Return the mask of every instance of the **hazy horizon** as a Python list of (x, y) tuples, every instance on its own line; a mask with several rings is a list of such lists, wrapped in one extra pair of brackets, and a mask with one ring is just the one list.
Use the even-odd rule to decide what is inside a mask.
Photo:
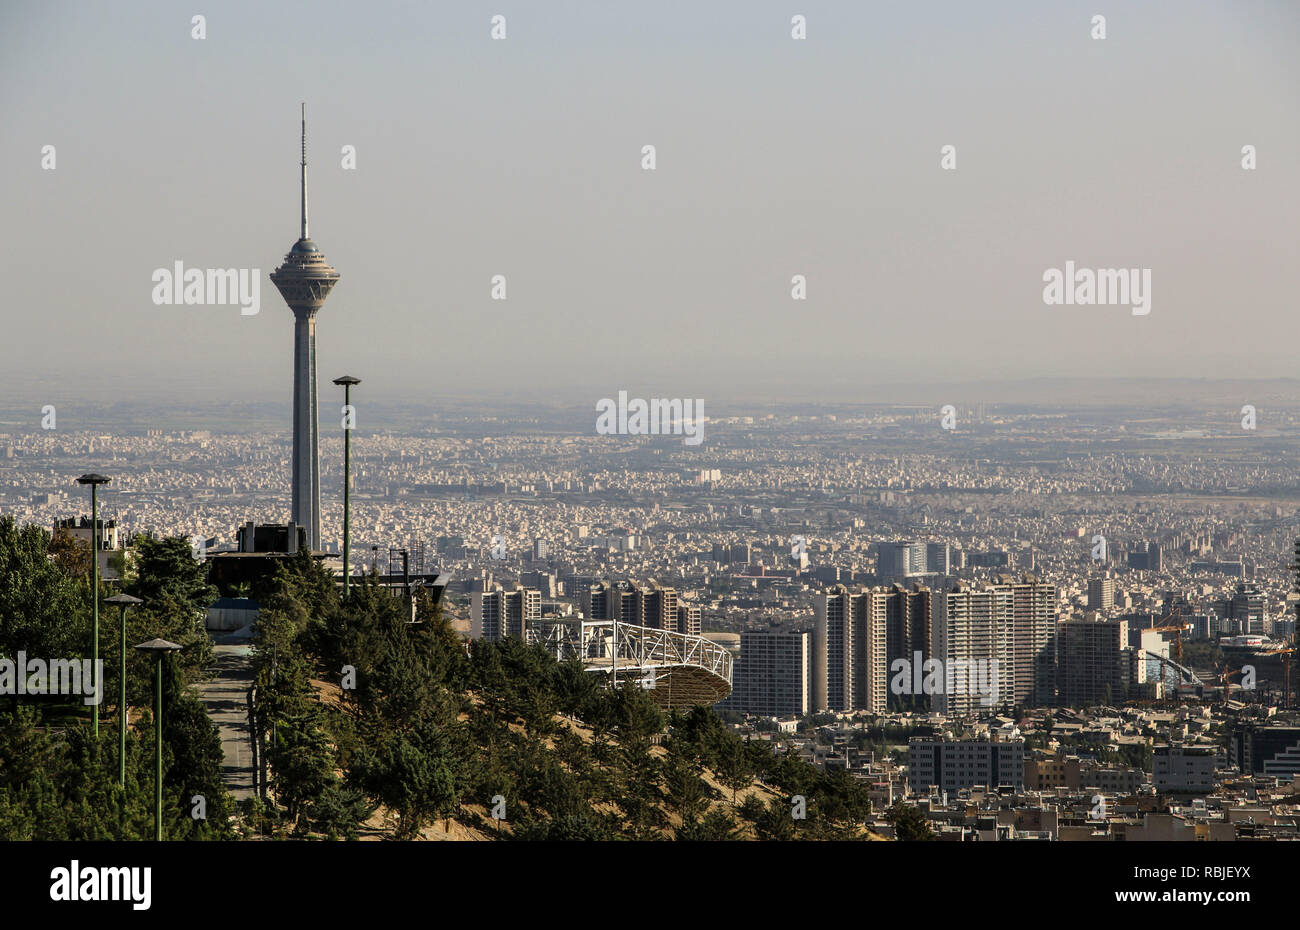
[[(1235, 428), (1244, 403), (1257, 407), (1263, 429), (1289, 428), (1290, 416), (1274, 421), (1272, 412), (1300, 409), (1300, 379), (1040, 379), (1000, 382), (862, 385), (854, 397), (791, 391), (759, 395), (750, 391), (713, 392), (703, 397), (705, 415), (713, 418), (809, 415), (830, 415), (846, 419), (873, 414), (882, 409), (930, 408), (937, 414), (942, 404), (953, 403), (966, 412), (985, 404), (991, 414), (1030, 410), (1126, 414), (1137, 423), (1167, 412), (1190, 426), (1205, 413)], [(234, 394), (220, 396), (184, 395), (147, 397), (111, 391), (96, 398), (74, 398), (66, 387), (45, 392), (57, 411), (60, 430), (91, 431), (108, 427), (138, 432), (150, 428), (214, 431), (282, 430), (289, 441), (292, 408), (283, 397)], [(353, 399), (359, 411), (358, 429), (363, 433), (445, 428), (467, 418), (485, 424), (494, 416), (512, 420), (541, 416), (549, 429), (567, 421), (578, 433), (591, 429), (596, 417), (596, 406), (583, 388), (560, 390), (542, 396), (520, 392), (425, 395), (354, 389)], [(42, 414), (11, 397), (0, 403), (0, 434), (38, 430)], [(335, 387), (325, 384), (322, 410), (331, 410)], [(332, 436), (331, 414), (323, 416), (324, 437)]]

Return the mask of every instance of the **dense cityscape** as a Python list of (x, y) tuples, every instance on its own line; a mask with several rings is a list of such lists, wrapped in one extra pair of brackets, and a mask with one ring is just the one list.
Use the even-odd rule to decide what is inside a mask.
[[(1183, 839), (1295, 836), (1296, 798), (1288, 789), (1300, 762), (1290, 667), (1296, 610), (1292, 544), (1300, 532), (1300, 483), (1285, 465), (1298, 451), (1293, 411), (1270, 409), (1266, 429), (1245, 429), (1235, 409), (1105, 410), (980, 403), (955, 410), (955, 428), (944, 428), (941, 410), (915, 406), (781, 410), (708, 418), (706, 443), (695, 448), (674, 437), (607, 436), (571, 431), (572, 410), (438, 416), (438, 426), (410, 432), (357, 428), (351, 444), (353, 572), (397, 576), (403, 568), (439, 582), (443, 611), (466, 637), (542, 639), (553, 624), (612, 620), (710, 641), (730, 652), (729, 691), (717, 708), (735, 731), (867, 782), (880, 812), (902, 798), (918, 804), (940, 838)], [(112, 474), (99, 509), (117, 547), (141, 532), (192, 538), (214, 562), (238, 548), (243, 525), (284, 524), (287, 447), (275, 430), (232, 433), (120, 426), (109, 433), (11, 429), (0, 437), (0, 507), (23, 523), (89, 525), (74, 477), (88, 469)], [(323, 563), (341, 572), (341, 441), (323, 437)]]
[[(1294, 907), (1288, 851), (1300, 849), (1300, 394), (1294, 356), (1300, 4), (1159, 0), (1094, 9), (1063, 0), (908, 3), (511, 4), (221, 0), (197, 12), (164, 3), (8, 0), (0, 6), (1, 199), (6, 389), (0, 396), (0, 842), (7, 910), (20, 921), (147, 912), (188, 922), (263, 914), (334, 922), (472, 909), (509, 923), (556, 915), (566, 905), (659, 921), (769, 909), (780, 880), (814, 894), (822, 919), (843, 920), (864, 900), (902, 914), (961, 912), (971, 895), (934, 895), (939, 874), (998, 895), (1001, 908), (1099, 919), (1103, 906)], [(872, 882), (844, 880), (846, 855)]]

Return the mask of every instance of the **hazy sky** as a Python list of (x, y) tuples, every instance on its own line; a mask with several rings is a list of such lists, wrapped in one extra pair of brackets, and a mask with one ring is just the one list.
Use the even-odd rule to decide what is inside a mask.
[[(5, 0), (0, 9), (0, 269), (4, 276), (3, 361), (12, 391), (39, 404), (112, 393), (252, 397), (290, 395), (292, 317), (267, 278), (298, 236), (298, 104), (307, 101), (311, 235), (343, 277), (319, 316), (320, 381), (353, 373), (375, 397), (460, 395), (721, 397), (789, 393), (854, 400), (873, 382), (1086, 375), (1245, 377), (1296, 375), (1300, 281), (1300, 5), (1290, 0), (1019, 2), (537, 2), (71, 3)], [(1152, 269), (1151, 314), (1139, 318), (1122, 306), (1045, 306), (1042, 274), (1065, 264)], [(151, 273), (180, 260), (188, 267), (261, 269), (261, 313), (243, 317), (235, 306), (154, 306)], [(507, 16), (507, 40), (489, 38), (492, 14)], [(808, 40), (790, 38), (794, 13), (808, 16)], [(490, 299), (492, 275), (507, 276), (508, 300)], [(807, 275), (808, 300), (791, 300), (793, 274)], [(957, 170), (940, 169), (940, 148), (956, 145)], [(658, 170), (641, 170), (644, 144), (657, 146)], [(1105, 41), (1090, 38), (1093, 14), (1107, 15)], [(56, 145), (57, 169), (41, 170), (42, 145)], [(1240, 168), (1245, 144), (1257, 146), (1258, 170)], [(191, 39), (193, 13), (206, 15), (207, 39)], [(341, 168), (342, 146), (356, 146), (356, 171)]]

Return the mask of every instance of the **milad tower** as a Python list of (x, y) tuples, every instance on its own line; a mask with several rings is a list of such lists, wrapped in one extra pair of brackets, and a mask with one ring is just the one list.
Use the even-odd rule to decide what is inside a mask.
[(308, 547), (314, 551), (320, 549), (320, 488), (318, 446), (318, 421), (315, 316), (340, 277), (309, 237), (306, 180), (305, 108), (303, 103), (302, 116), (301, 202), (301, 234), (282, 264), (269, 276), (295, 316), (294, 338), (292, 486), (291, 520), (306, 529)]

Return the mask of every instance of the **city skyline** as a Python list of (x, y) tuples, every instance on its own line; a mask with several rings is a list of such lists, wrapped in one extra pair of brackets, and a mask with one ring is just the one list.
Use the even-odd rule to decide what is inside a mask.
[[(961, 855), (970, 878), (995, 880), (1068, 844), (1080, 855), (1074, 890), (1037, 883), (1017, 903), (1221, 902), (1284, 894), (1289, 866), (1260, 841), (1300, 842), (1300, 373), (1295, 364), (1300, 186), (1300, 7), (1292, 0), (1150, 0), (1103, 9), (1079, 0), (865, 4), (830, 0), (523, 4), (233, 0), (195, 11), (152, 0), (123, 7), (17, 0), (0, 8), (0, 178), (7, 390), (0, 409), (0, 840), (75, 842), (74, 850), (13, 846), (38, 880), (18, 883), (37, 898), (193, 905), (193, 882), (224, 841), (247, 841), (253, 878), (300, 865), (293, 842), (348, 859), (361, 841), (670, 842), (716, 857), (719, 841), (849, 841), (904, 881), (891, 897), (924, 902), (934, 881), (896, 842), (1014, 843), (1016, 855)], [(393, 884), (343, 863), (356, 888)], [(280, 886), (254, 880), (250, 908)], [(1207, 861), (1198, 842), (1238, 843)], [(300, 233), (283, 252), (291, 208)]]

